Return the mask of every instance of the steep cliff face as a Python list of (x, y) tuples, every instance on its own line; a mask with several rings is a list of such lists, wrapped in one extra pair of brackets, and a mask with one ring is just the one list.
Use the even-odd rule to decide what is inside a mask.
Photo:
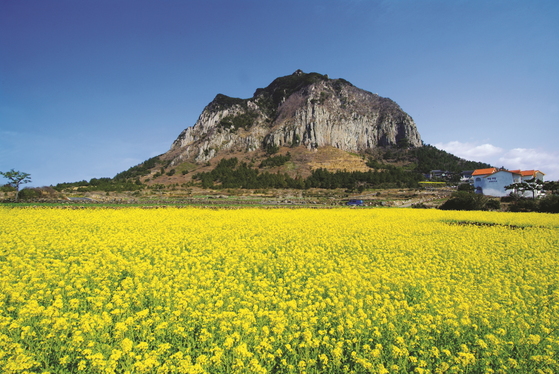
[(210, 160), (221, 152), (232, 151), (254, 151), (271, 147), (292, 146), (302, 146), (313, 149), (325, 146), (332, 146), (348, 152), (361, 152), (380, 146), (394, 145), (406, 138), (410, 146), (421, 146), (421, 139), (413, 119), (400, 108), (394, 101), (363, 90), (342, 79), (330, 79), (324, 75), (314, 73), (306, 74), (299, 70), (289, 76), (277, 78), (267, 88), (257, 89), (251, 99), (238, 99), (219, 94), (203, 111), (195, 125), (184, 130), (175, 141), (168, 153), (172, 159), (172, 165), (185, 161), (202, 162)]

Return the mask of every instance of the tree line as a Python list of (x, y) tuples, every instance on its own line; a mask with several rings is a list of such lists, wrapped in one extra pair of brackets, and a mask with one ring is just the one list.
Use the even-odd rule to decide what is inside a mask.
[[(313, 188), (333, 189), (342, 188), (349, 190), (364, 190), (365, 188), (418, 187), (418, 182), (424, 179), (421, 174), (408, 171), (398, 167), (387, 165), (382, 165), (383, 169), (370, 170), (365, 172), (355, 171), (338, 171), (332, 172), (322, 168), (313, 170), (307, 178), (298, 177), (294, 178), (285, 173), (271, 173), (267, 171), (262, 172), (252, 167), (245, 162), (240, 162), (237, 158), (221, 159), (212, 171), (193, 174), (193, 180), (198, 182), (202, 188), (220, 189), (231, 188), (249, 189), (282, 188), (304, 189)], [(269, 158), (270, 162), (265, 164), (275, 166), (285, 161), (289, 156), (276, 156)]]
[(428, 173), (432, 170), (443, 170), (455, 173), (459, 173), (466, 170), (471, 170), (487, 168), (491, 167), (491, 165), (482, 162), (470, 161), (463, 159), (431, 145), (426, 144), (421, 147), (414, 148), (409, 151), (409, 155), (415, 159), (417, 172)]
[(84, 180), (76, 182), (66, 183), (59, 183), (55, 186), (53, 188), (59, 192), (70, 189), (76, 189), (77, 192), (102, 191), (109, 192), (138, 191), (146, 186), (141, 182), (139, 178), (135, 180), (111, 178), (106, 177), (104, 178), (93, 178), (88, 181)]

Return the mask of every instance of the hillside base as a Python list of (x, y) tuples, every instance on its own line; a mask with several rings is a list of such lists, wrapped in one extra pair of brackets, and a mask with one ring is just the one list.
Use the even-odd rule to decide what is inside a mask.
[[(366, 190), (361, 193), (351, 193), (341, 189), (310, 189), (306, 190), (292, 189), (283, 189), (279, 190), (269, 189), (251, 190), (237, 189), (207, 190), (195, 187), (184, 188), (156, 190), (145, 190), (133, 192), (91, 192), (66, 194), (58, 199), (38, 199), (31, 201), (21, 200), (20, 203), (34, 203), (85, 204), (161, 205), (223, 206), (309, 206), (313, 207), (342, 206), (350, 199), (359, 199), (364, 201), (364, 205), (372, 207), (411, 207), (420, 203), (424, 208), (436, 208), (449, 197), (454, 189), (444, 188), (433, 190), (407, 189), (377, 189)], [(11, 202), (11, 196), (4, 196), (4, 202)]]

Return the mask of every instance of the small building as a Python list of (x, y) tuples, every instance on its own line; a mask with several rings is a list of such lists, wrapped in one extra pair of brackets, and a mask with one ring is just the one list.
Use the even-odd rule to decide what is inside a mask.
[(441, 170), (431, 170), (429, 174), (429, 179), (432, 180), (438, 180), (442, 179), (445, 180), (449, 180), (452, 176), (453, 173), (451, 171)]
[[(516, 170), (511, 171), (502, 169), (492, 168), (487, 168), (485, 169), (478, 169), (473, 172), (472, 175), (475, 192), (480, 194), (499, 197), (506, 196), (513, 192), (513, 190), (507, 190), (505, 187), (515, 183), (521, 183), (535, 178), (541, 180), (543, 183), (543, 173), (537, 170), (530, 170), (526, 171)], [(532, 195), (530, 192), (530, 198)], [(525, 193), (527, 197), (529, 196)]]
[(465, 171), (462, 171), (461, 173), (460, 182), (472, 182), (472, 175), (474, 171), (475, 170), (469, 170)]

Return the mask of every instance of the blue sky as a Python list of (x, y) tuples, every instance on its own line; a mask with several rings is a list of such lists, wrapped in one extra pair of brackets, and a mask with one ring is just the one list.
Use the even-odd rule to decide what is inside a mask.
[(59, 0), (1, 0), (0, 5), (0, 172), (14, 168), (31, 174), (33, 187), (112, 176), (153, 156), (166, 152), (182, 130), (193, 125), (204, 108), (218, 93), (249, 99), (257, 88), (266, 86), (276, 77), (288, 75), (298, 69), (346, 79), (358, 87), (394, 100), (415, 120), (423, 141), (463, 157), (513, 169), (541, 169), (549, 180), (559, 179), (559, 1), (454, 1), (438, 0), (346, 1), (312, 0), (287, 1)]

